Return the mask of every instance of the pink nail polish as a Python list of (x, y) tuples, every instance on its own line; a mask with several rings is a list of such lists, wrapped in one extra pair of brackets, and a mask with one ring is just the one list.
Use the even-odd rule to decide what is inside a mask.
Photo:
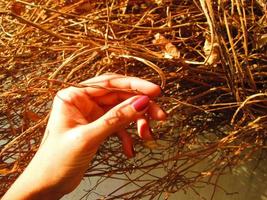
[(147, 96), (142, 96), (140, 97), (135, 101), (132, 103), (132, 105), (137, 112), (140, 112), (144, 110), (149, 104), (149, 97)]

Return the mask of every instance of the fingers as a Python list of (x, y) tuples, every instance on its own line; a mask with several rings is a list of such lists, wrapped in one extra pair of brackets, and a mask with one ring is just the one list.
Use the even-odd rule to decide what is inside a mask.
[(155, 120), (166, 120), (167, 116), (167, 115), (159, 105), (152, 101), (151, 102), (149, 108), (148, 113), (151, 118)]
[[(108, 136), (115, 132), (119, 132), (121, 138), (123, 142), (123, 148), (129, 158), (133, 155), (132, 144), (132, 140), (129, 134), (121, 130), (128, 126), (132, 122), (137, 121), (138, 133), (142, 139), (149, 140), (153, 139), (152, 134), (147, 119), (144, 117), (146, 113), (153, 119), (158, 120), (163, 120), (167, 117), (162, 109), (154, 102), (150, 100), (150, 97), (154, 97), (160, 94), (160, 87), (150, 82), (134, 77), (128, 77), (115, 74), (117, 75), (105, 75), (93, 78), (82, 83), (89, 85), (88, 87), (78, 88), (74, 87), (70, 87), (60, 91), (57, 95), (55, 99), (52, 112), (57, 112), (53, 121), (63, 121), (58, 119), (58, 116), (63, 119), (64, 117), (64, 123), (68, 124), (68, 128), (74, 127), (78, 124), (82, 124), (83, 139), (86, 141), (86, 145), (93, 144), (97, 145), (102, 143)], [(135, 93), (129, 91), (137, 91), (146, 95), (135, 95)]]
[(140, 138), (144, 140), (153, 140), (153, 138), (151, 130), (149, 126), (149, 124), (146, 118), (144, 117), (142, 117), (137, 120), (137, 131)]
[(117, 93), (108, 93), (110, 94), (106, 94), (106, 95), (95, 98), (94, 99), (99, 105), (108, 106), (110, 106), (118, 104), (121, 100), (120, 101), (119, 97)]
[(84, 131), (86, 136), (85, 136), (88, 141), (92, 140), (98, 143), (102, 143), (104, 139), (113, 133), (118, 131), (129, 125), (130, 123), (135, 121), (147, 112), (148, 108), (150, 102), (148, 97), (146, 96), (135, 96), (131, 98), (126, 100), (114, 107), (97, 120), (89, 124), (84, 126)]
[(117, 136), (119, 137), (122, 142), (122, 147), (125, 155), (129, 158), (135, 157), (134, 156), (135, 152), (134, 154), (133, 144), (133, 140), (130, 134), (129, 135), (125, 129), (121, 130), (117, 132)]
[(84, 88), (83, 89), (91, 96), (102, 96), (111, 92), (112, 92), (112, 89), (119, 89), (129, 91), (135, 91), (140, 93), (151, 97), (155, 97), (159, 95), (161, 91), (160, 87), (157, 85), (148, 81), (135, 77), (130, 77), (114, 74), (116, 75), (104, 75), (87, 80), (81, 83), (89, 86)]
[(56, 95), (54, 99), (54, 108), (52, 109), (56, 109), (59, 108), (63, 106), (70, 106), (74, 107), (80, 111), (85, 110), (88, 112), (91, 112), (92, 108), (93, 107), (92, 102), (88, 95), (85, 93), (80, 92), (78, 88), (70, 87), (59, 91)]
[(52, 112), (55, 113), (58, 118), (62, 117), (63, 118), (68, 121), (75, 121), (79, 124), (87, 124), (88, 122), (96, 120), (104, 114), (104, 110), (94, 101), (90, 98), (87, 94), (80, 91), (79, 88), (69, 87), (58, 92), (54, 99)]
[[(135, 154), (133, 146), (134, 146), (132, 137), (131, 136), (125, 129), (118, 131), (116, 135), (117, 135), (122, 142), (122, 146), (124, 154), (129, 158), (135, 157), (134, 156)], [(149, 140), (153, 140), (153, 138), (148, 122), (144, 117), (141, 117), (137, 119), (137, 126), (138, 134), (141, 139), (149, 141)]]
[[(81, 114), (87, 119), (87, 122), (93, 121), (104, 114), (104, 111), (107, 111), (113, 108), (113, 106), (118, 104), (127, 99), (133, 96), (133, 94), (121, 92), (117, 93), (110, 93), (105, 95), (101, 97), (97, 97), (93, 99), (89, 97), (86, 93), (80, 91), (80, 88), (69, 87), (65, 89), (58, 92), (55, 98), (53, 105), (53, 111), (56, 111), (62, 115), (67, 116), (71, 116), (72, 119), (79, 119), (78, 115)], [(148, 111), (149, 117), (155, 120), (165, 120), (166, 116), (165, 112), (161, 109), (159, 105), (152, 101), (150, 101), (150, 105)], [(82, 121), (84, 122), (79, 122), (82, 124), (86, 123), (86, 121)], [(104, 109), (108, 107), (110, 109)]]
[[(124, 154), (129, 158), (135, 157), (134, 156), (135, 154), (133, 146), (133, 140), (130, 134), (124, 129), (119, 131), (116, 134), (122, 142), (122, 146)], [(153, 138), (152, 133), (147, 120), (143, 117), (139, 117), (141, 118), (137, 119), (137, 126), (138, 134), (141, 139), (149, 141), (149, 140), (153, 140)]]
[(115, 93), (109, 93), (105, 95), (97, 97), (91, 98), (94, 100), (100, 105), (107, 106), (117, 105), (119, 103), (136, 95), (132, 93), (122, 92), (117, 92)]
[(159, 95), (161, 92), (161, 90), (159, 86), (148, 81), (135, 77), (123, 77), (115, 79), (110, 79), (109, 82), (112, 88), (113, 87), (124, 89), (129, 89), (140, 92), (151, 97), (155, 97)]
[(97, 104), (94, 104), (94, 105), (90, 113), (88, 113), (84, 114), (88, 122), (91, 122), (96, 120), (105, 114), (105, 113), (104, 109)]
[(92, 78), (86, 80), (80, 83), (85, 84), (92, 84), (101, 82), (106, 81), (110, 79), (116, 78), (125, 77), (124, 75), (112, 73), (106, 73), (99, 76), (96, 76)]
[[(99, 105), (112, 108), (112, 106), (117, 104), (129, 98), (134, 96), (134, 94), (124, 93), (125, 92), (122, 92), (118, 93), (110, 93), (101, 97), (94, 98), (94, 99)], [(153, 101), (150, 101), (149, 109), (148, 111), (149, 117), (150, 117), (155, 120), (166, 120), (167, 116), (167, 114), (162, 110), (160, 106)]]
[[(74, 88), (68, 88), (58, 92), (54, 99), (53, 104), (53, 106), (49, 121), (50, 121), (51, 124), (53, 121), (54, 126), (61, 127), (63, 127), (60, 129), (63, 133), (63, 128), (65, 129), (73, 128), (79, 124), (87, 124), (88, 122), (87, 117), (88, 113), (90, 113), (95, 109), (96, 103), (89, 98), (85, 93), (81, 93)], [(56, 123), (59, 122), (61, 123)]]

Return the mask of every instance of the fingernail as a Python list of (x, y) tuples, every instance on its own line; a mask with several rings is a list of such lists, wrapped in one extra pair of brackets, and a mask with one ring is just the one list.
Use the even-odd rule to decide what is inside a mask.
[(137, 112), (140, 112), (144, 110), (149, 104), (149, 97), (147, 96), (142, 96), (140, 97), (135, 101), (132, 103), (132, 105)]

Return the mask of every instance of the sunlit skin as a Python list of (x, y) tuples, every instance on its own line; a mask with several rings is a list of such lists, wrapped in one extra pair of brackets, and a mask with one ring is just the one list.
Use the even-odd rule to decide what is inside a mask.
[(25, 170), (7, 192), (1, 200), (15, 200), (13, 199), (27, 200), (58, 199), (74, 190), (79, 184), (83, 176), (99, 147), (107, 137), (115, 134), (121, 139), (124, 153), (129, 158), (134, 156), (133, 147), (131, 136), (126, 129), (131, 122), (137, 122), (137, 131), (140, 137), (145, 140), (152, 140), (153, 138), (149, 125), (148, 120), (166, 120), (166, 113), (154, 102), (151, 99), (160, 95), (160, 87), (150, 82), (134, 77), (128, 77), (116, 74), (108, 74), (86, 80), (81, 84), (90, 86), (78, 88), (74, 87), (69, 87), (58, 92), (54, 99), (52, 108), (45, 134), (39, 149)]

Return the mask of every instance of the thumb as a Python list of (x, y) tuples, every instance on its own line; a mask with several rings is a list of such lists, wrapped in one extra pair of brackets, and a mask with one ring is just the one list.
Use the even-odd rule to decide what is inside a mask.
[(141, 116), (146, 112), (149, 105), (150, 100), (148, 96), (135, 96), (128, 99), (114, 107), (102, 116), (95, 121), (89, 124), (84, 126), (84, 133), (87, 141), (91, 143), (92, 142), (95, 144), (99, 144), (103, 142), (107, 137), (115, 132), (120, 130), (127, 126), (132, 122), (136, 120), (137, 118)]

